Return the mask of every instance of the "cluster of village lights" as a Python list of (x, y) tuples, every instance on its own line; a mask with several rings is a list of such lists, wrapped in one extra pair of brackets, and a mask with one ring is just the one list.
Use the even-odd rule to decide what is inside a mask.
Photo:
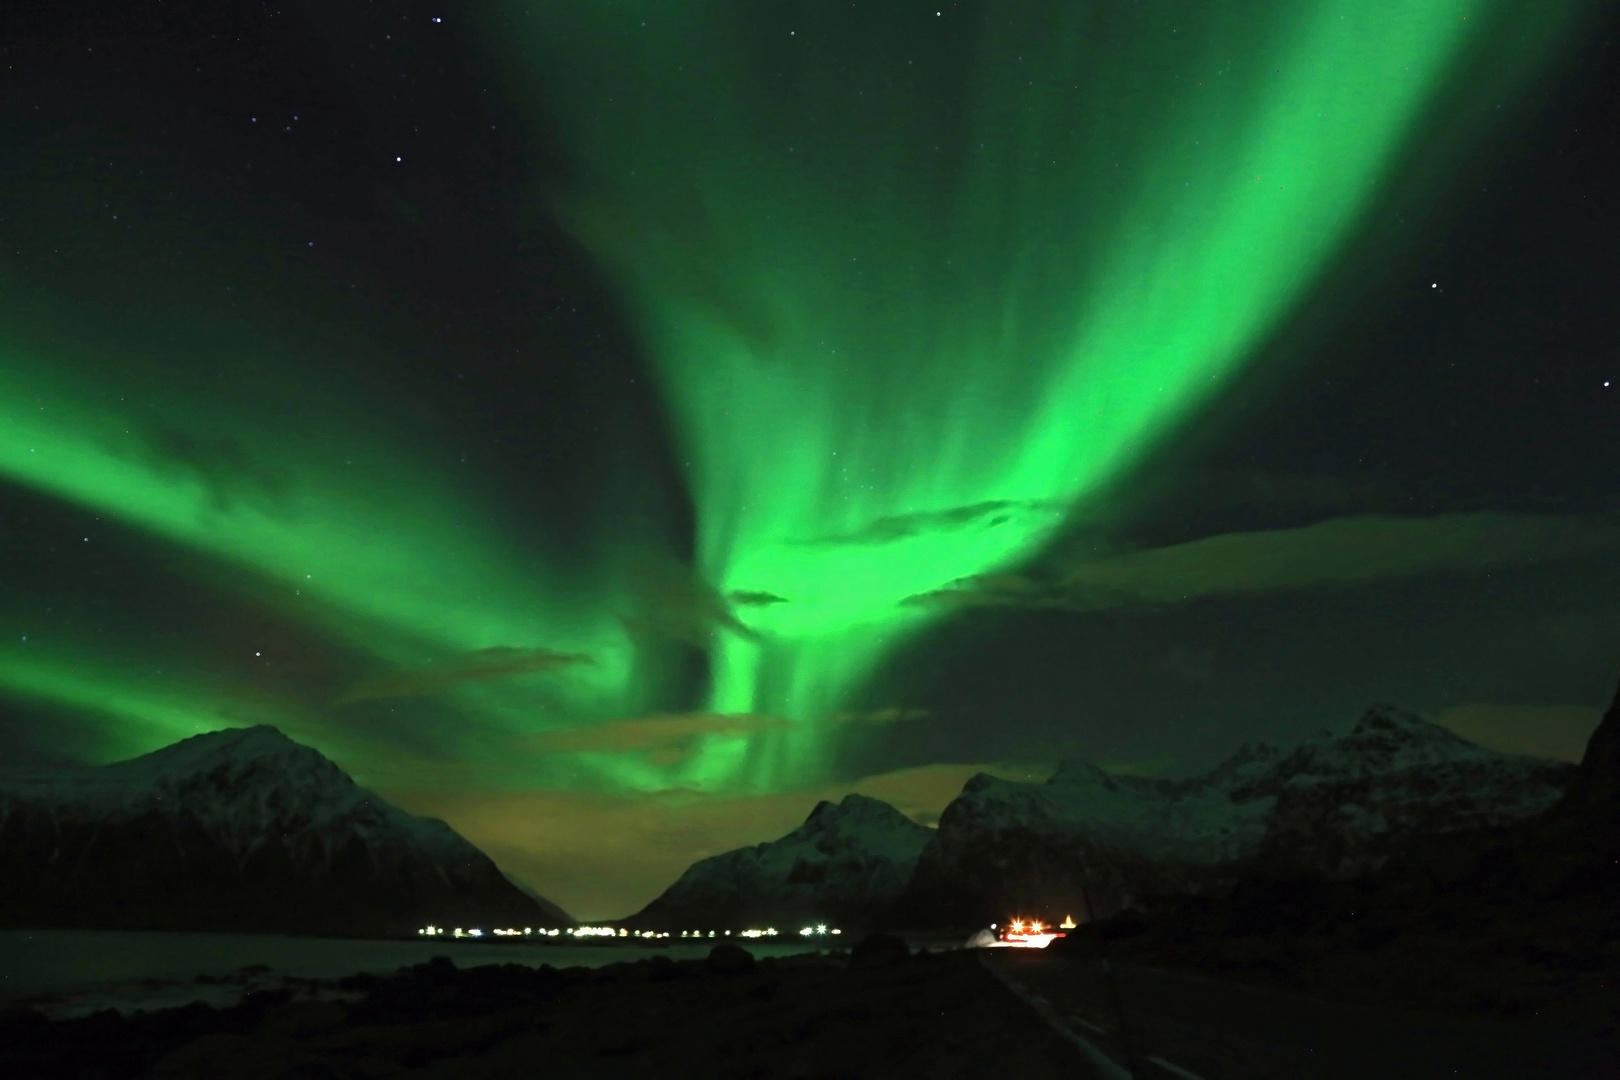
[[(632, 931), (608, 926), (583, 926), (565, 929), (547, 928), (498, 928), (489, 932), (495, 937), (556, 937), (564, 935), (585, 938), (591, 937), (654, 939), (670, 938), (672, 933), (647, 930)], [(418, 930), (419, 936), (449, 936), (453, 938), (482, 938), (486, 932), (479, 928), (466, 929), (459, 927), (449, 929), (431, 924)], [(813, 927), (804, 927), (798, 933), (805, 937), (832, 935), (840, 935), (842, 930), (819, 924)], [(682, 939), (733, 936), (733, 931), (694, 930), (679, 932)], [(776, 928), (749, 929), (738, 932), (737, 936), (753, 939), (778, 936), (779, 932)]]

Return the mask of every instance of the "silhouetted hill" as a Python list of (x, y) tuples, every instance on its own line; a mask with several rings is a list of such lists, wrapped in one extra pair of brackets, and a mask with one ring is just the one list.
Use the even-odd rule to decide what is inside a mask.
[(1345, 881), (1271, 866), (1246, 874), (1225, 894), (1151, 898), (1145, 911), (1129, 911), (1077, 931), (1052, 946), (1059, 955), (1098, 955), (1286, 984), (1319, 993), (1412, 1002), (1435, 1008), (1529, 1018), (1567, 1015), (1589, 1024), (1620, 1026), (1620, 813), (1620, 764), (1614, 751), (1620, 736), (1620, 698), (1617, 693), (1564, 796), (1544, 813), (1510, 824), (1420, 836), (1377, 868)]
[(668, 930), (775, 926), (785, 931), (820, 922), (832, 925), (868, 925), (884, 921), (889, 907), (904, 887), (932, 831), (908, 819), (888, 803), (851, 793), (838, 804), (822, 800), (799, 828), (776, 841), (732, 851), (694, 863), (670, 888), (624, 923), (629, 927)]
[(473, 926), (567, 925), (573, 922), (561, 909), (514, 886), (489, 858), (439, 820), (410, 815), (360, 787), (333, 762), (268, 725), (203, 734), (137, 758), (104, 766), (0, 778), (0, 926), (239, 931), (376, 936), (409, 934), (429, 922)]
[(1066, 762), (1045, 784), (1012, 782), (980, 774), (946, 807), (900, 904), (917, 924), (959, 928), (988, 925), (1016, 914), (1085, 919), (1088, 906), (1104, 917), (1154, 895), (1220, 891), (1257, 866), (1346, 878), (1378, 866), (1418, 838), (1519, 822), (1552, 806), (1573, 771), (1572, 765), (1489, 751), (1415, 715), (1388, 706), (1373, 706), (1346, 736), (1319, 735), (1288, 751), (1264, 744), (1247, 744), (1223, 764), (1202, 775), (1174, 781), (1115, 775), (1083, 761)]

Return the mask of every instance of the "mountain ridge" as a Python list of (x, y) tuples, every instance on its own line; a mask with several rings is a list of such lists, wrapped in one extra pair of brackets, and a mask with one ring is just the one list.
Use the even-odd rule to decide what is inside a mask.
[(667, 930), (722, 927), (785, 926), (788, 922), (840, 924), (864, 923), (878, 919), (903, 888), (931, 830), (912, 821), (886, 802), (851, 792), (838, 803), (820, 800), (800, 826), (777, 840), (730, 851), (695, 862), (664, 893), (622, 923), (628, 927)]
[(335, 763), (267, 724), (193, 736), (148, 754), (111, 764), (0, 777), (0, 924), (167, 929), (223, 929), (370, 935), (409, 934), (427, 923), (569, 925), (574, 921), (551, 901), (525, 895), (488, 857), (439, 819), (412, 816), (358, 785)]
[(1133, 905), (1144, 895), (1213, 891), (1233, 882), (1246, 866), (1270, 864), (1337, 877), (1374, 870), (1411, 837), (1508, 824), (1542, 813), (1556, 801), (1575, 769), (1571, 765), (1486, 750), (1404, 709), (1376, 704), (1365, 710), (1347, 735), (1320, 733), (1289, 749), (1250, 742), (1209, 771), (1177, 781), (1116, 775), (1082, 760), (1067, 761), (1042, 785), (975, 775), (941, 815), (939, 829), (921, 857), (899, 907), (924, 924), (985, 925), (1016, 911), (1084, 914), (1089, 905), (1098, 918)]

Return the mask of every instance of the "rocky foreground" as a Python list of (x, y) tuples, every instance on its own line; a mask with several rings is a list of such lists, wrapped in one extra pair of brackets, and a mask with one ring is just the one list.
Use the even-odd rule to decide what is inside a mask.
[(438, 1077), (700, 1078), (707, 1080), (754, 1078), (1073, 1078), (1079, 1067), (1074, 1048), (1044, 1024), (985, 968), (972, 951), (911, 955), (898, 938), (877, 938), (858, 944), (847, 959), (809, 956), (759, 960), (733, 944), (718, 946), (706, 961), (676, 961), (664, 956), (597, 969), (497, 966), (459, 970), (445, 957), (390, 975), (308, 982), (302, 989), (250, 994), (237, 1006), (218, 1010), (202, 1005), (126, 1017), (110, 1011), (77, 1020), (49, 1021), (19, 1007), (0, 1014), (0, 1075), (55, 1080), (149, 1076), (163, 1080), (255, 1080), (293, 1076), (329, 1078)]

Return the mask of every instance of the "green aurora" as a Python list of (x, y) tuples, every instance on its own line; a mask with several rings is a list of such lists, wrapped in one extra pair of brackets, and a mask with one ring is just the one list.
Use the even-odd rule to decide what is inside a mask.
[[(1464, 129), (1551, 56), (1586, 4), (1476, 0), (1133, 4), (1010, 2), (934, 9), (916, 5), (578, 3), (536, 0), (481, 11), (512, 88), (569, 147), (572, 179), (530, 194), (567, 226), (616, 283), (661, 383), (696, 512), (695, 624), (708, 641), (710, 684), (703, 701), (670, 701), (669, 648), (635, 633), (639, 564), (657, 538), (613, 532), (618, 508), (604, 499), (593, 567), (534, 558), (501, 530), (498, 494), (437, 477), (406, 427), (368, 409), (334, 369), (383, 372), (389, 361), (281, 311), (211, 319), (208, 296), (142, 316), (137, 332), (37, 295), (0, 271), (0, 475), (247, 574), (260, 601), (388, 670), (365, 685), (432, 686), (480, 731), (512, 739), (678, 709), (760, 721), (699, 725), (694, 752), (672, 757), (590, 749), (514, 762), (498, 737), (482, 752), (489, 767), (529, 783), (627, 789), (775, 790), (825, 779), (847, 709), (893, 647), (926, 626), (930, 611), (901, 601), (964, 578), (1016, 568), (1099, 505), (1161, 441), (1214, 399), (1356, 238), (1392, 175), (1426, 140)], [(107, 756), (138, 752), (226, 722), (263, 721), (347, 738), (303, 706), (241, 701), (222, 679), (172, 662), (164, 680), (85, 643), (0, 647), (0, 685), (7, 694), (104, 716), (118, 729)], [(226, 385), (190, 379), (175, 358), (224, 357), (239, 374)], [(522, 650), (527, 660), (479, 663), (494, 650)], [(1474, 113), (1454, 107), (1466, 82)]]
[(952, 580), (1018, 564), (1142, 459), (1149, 447), (1220, 390), (1353, 235), (1450, 80), (1479, 72), (1465, 61), (1484, 35), (1512, 24), (1525, 61), (1563, 24), (1571, 8), (1460, 1), (1428, 3), (1115, 4), (1024, 2), (930, 8), (919, 4), (708, 4), (512, 5), (536, 98), (559, 103), (581, 181), (553, 198), (559, 214), (617, 278), (663, 379), (698, 509), (700, 571), (726, 590), (767, 590), (791, 599), (750, 615), (760, 637), (717, 636), (710, 709), (791, 716), (796, 728), (710, 742), (689, 779), (712, 783), (739, 777), (766, 789), (823, 773), (831, 744), (821, 719), (924, 617), (900, 602)]

